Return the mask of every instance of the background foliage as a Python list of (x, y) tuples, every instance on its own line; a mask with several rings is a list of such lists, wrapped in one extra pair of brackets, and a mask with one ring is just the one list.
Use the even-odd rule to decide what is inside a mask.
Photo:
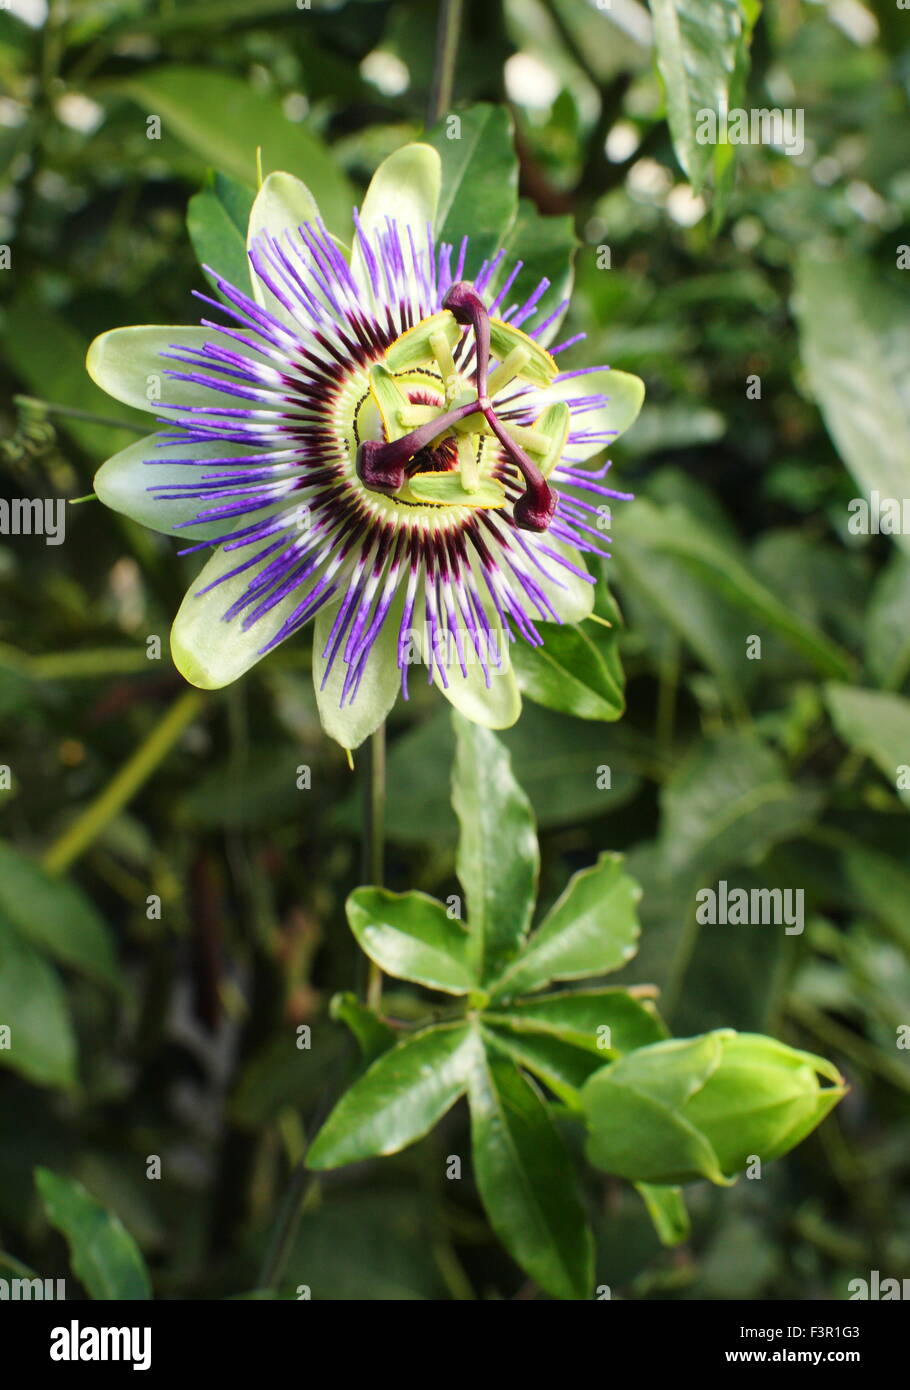
[[(621, 851), (643, 888), (641, 952), (614, 980), (654, 983), (674, 1033), (757, 1028), (835, 1058), (853, 1089), (821, 1131), (762, 1178), (724, 1192), (692, 1187), (690, 1239), (665, 1251), (633, 1189), (588, 1175), (600, 1280), (624, 1298), (841, 1298), (856, 1275), (910, 1273), (908, 1067), (895, 1035), (910, 1013), (906, 800), (898, 768), (910, 759), (910, 558), (907, 537), (851, 535), (848, 502), (857, 495), (910, 496), (910, 322), (899, 248), (910, 240), (909, 14), (892, 4), (743, 2), (653, 3), (657, 38), (680, 9), (703, 63), (695, 93), (681, 91), (665, 46), (658, 78), (648, 10), (631, 0), (603, 12), (581, 0), (469, 5), (456, 76), (456, 104), (507, 101), (516, 127), (521, 197), (579, 235), (572, 324), (589, 335), (583, 358), (640, 373), (649, 389), (641, 420), (613, 452), (615, 474), (639, 499), (618, 511), (610, 579), (625, 618), (626, 716), (609, 724), (531, 705), (503, 741), (539, 820), (542, 909), (604, 850)], [(87, 502), (69, 510), (66, 545), (0, 537), (0, 716), (12, 787), (0, 791), (0, 1013), (23, 1041), (0, 1076), (0, 1246), (46, 1277), (72, 1270), (86, 1294), (216, 1297), (253, 1290), (294, 1161), (351, 1074), (355, 1050), (328, 1003), (362, 968), (342, 907), (361, 869), (358, 778), (317, 726), (305, 641), (284, 648), (235, 688), (206, 699), (187, 692), (167, 661), (166, 630), (195, 566), (175, 559), (173, 543)], [(98, 462), (130, 440), (134, 418), (90, 385), (82, 361), (92, 335), (121, 323), (190, 321), (199, 280), (184, 216), (212, 164), (249, 185), (258, 143), (268, 164), (300, 173), (339, 222), (382, 156), (421, 130), (433, 66), (435, 7), (399, 0), (296, 7), (288, 0), (96, 0), (0, 10), (0, 241), (13, 247), (3, 292), (3, 495), (81, 497)], [(445, 1156), (470, 1151), (462, 1105), (412, 1150), (312, 1182), (281, 1287), (288, 1297), (305, 1281), (319, 1298), (539, 1297), (490, 1234), (472, 1182), (445, 1180)], [(451, 721), (431, 693), (418, 691), (390, 727), (389, 886), (445, 896), (456, 890)], [(766, 146), (703, 153), (686, 122), (719, 70), (734, 72), (743, 107), (803, 107), (807, 148), (798, 158)], [(694, 891), (723, 877), (737, 886), (806, 888), (807, 931), (696, 925)], [(464, 117), (495, 169), (498, 117)], [(401, 1019), (424, 1009), (422, 991), (400, 986), (386, 998)], [(314, 1029), (310, 1051), (296, 1049), (297, 1025)], [(149, 1155), (161, 1156), (163, 1180), (146, 1178)], [(148, 660), (148, 636), (161, 636), (165, 657)], [(761, 660), (746, 659), (750, 636), (761, 636)], [(33, 398), (86, 413), (50, 414)]]

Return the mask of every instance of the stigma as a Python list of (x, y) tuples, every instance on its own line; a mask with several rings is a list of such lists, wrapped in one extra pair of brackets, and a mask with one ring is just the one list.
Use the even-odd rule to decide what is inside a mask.
[[(536, 532), (547, 531), (559, 500), (546, 479), (560, 461), (570, 429), (570, 410), (563, 401), (548, 405), (531, 425), (517, 424), (508, 408), (525, 386), (544, 388), (552, 384), (559, 368), (548, 352), (519, 329), (490, 316), (478, 291), (470, 281), (458, 281), (444, 294), (442, 309), (402, 333), (369, 370), (369, 391), (380, 417), (382, 438), (358, 442), (355, 468), (363, 487), (406, 504), (443, 507), (505, 508), (508, 493), (493, 459), (518, 478), (522, 491), (513, 502), (512, 517), (518, 528)], [(431, 404), (407, 387), (419, 372), (428, 372), (438, 387), (438, 403)]]

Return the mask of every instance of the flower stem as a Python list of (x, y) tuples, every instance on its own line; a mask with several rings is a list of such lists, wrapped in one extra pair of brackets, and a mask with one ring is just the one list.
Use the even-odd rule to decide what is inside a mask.
[(64, 873), (87, 848), (113, 818), (130, 800), (166, 755), (202, 706), (202, 696), (194, 690), (185, 692), (174, 703), (144, 741), (103, 790), (47, 850), (42, 861), (45, 869), (52, 874)]
[(13, 397), (15, 406), (39, 410), (44, 414), (71, 418), (106, 427), (125, 429), (137, 434), (146, 434), (149, 430), (149, 426), (126, 420), (102, 416), (95, 413), (29, 396), (20, 394)]
[(463, 9), (463, 0), (442, 0), (439, 9), (434, 73), (428, 108), (427, 125), (433, 125), (450, 109), (454, 82), (454, 76)]
[[(386, 751), (385, 724), (384, 721), (370, 739), (364, 802), (363, 875), (364, 882), (377, 887), (383, 886), (384, 874), (385, 805), (386, 793)], [(368, 1006), (379, 1011), (382, 995), (382, 971), (372, 960), (368, 969), (366, 999)]]

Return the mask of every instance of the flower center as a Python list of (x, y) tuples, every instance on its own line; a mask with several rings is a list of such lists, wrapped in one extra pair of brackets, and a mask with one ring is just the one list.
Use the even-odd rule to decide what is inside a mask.
[[(523, 481), (524, 490), (514, 503), (513, 518), (520, 528), (539, 532), (549, 528), (558, 498), (545, 479), (559, 462), (569, 431), (569, 409), (562, 401), (547, 407), (530, 427), (499, 416), (494, 399), (518, 378), (539, 388), (549, 386), (558, 370), (552, 357), (531, 338), (500, 320), (491, 319), (481, 298), (469, 281), (452, 284), (443, 301), (443, 309), (402, 334), (370, 370), (370, 391), (382, 421), (384, 440), (363, 440), (357, 449), (356, 470), (364, 487), (402, 501), (448, 506), (499, 507), (506, 505), (506, 489), (499, 480), (482, 472), (485, 440), (494, 438)], [(441, 383), (442, 404), (426, 404), (426, 393), (406, 394), (399, 377), (432, 365)], [(466, 351), (465, 327), (473, 330), (472, 352)], [(474, 356), (470, 374), (461, 368)], [(490, 372), (491, 356), (499, 364)]]

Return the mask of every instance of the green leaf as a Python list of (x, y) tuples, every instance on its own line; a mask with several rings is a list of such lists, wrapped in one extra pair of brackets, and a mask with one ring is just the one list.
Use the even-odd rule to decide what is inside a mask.
[(498, 1024), (518, 1032), (551, 1036), (596, 1054), (606, 1062), (617, 1055), (663, 1039), (668, 1034), (658, 1016), (645, 1003), (626, 991), (617, 987), (593, 990), (565, 991), (518, 1001), (507, 1006), (497, 1006), (483, 1014), (485, 1022)]
[(517, 213), (518, 166), (513, 146), (513, 126), (511, 116), (505, 107), (481, 103), (459, 113), (459, 138), (448, 138), (449, 120), (445, 117), (427, 132), (424, 139), (438, 151), (442, 166), (442, 182), (434, 233), (437, 244), (442, 241), (452, 244), (457, 255), (463, 236), (469, 236), (469, 259), (465, 271), (469, 277), (477, 273), (483, 260), (492, 256), (502, 243)]
[(603, 974), (622, 967), (635, 953), (639, 932), (636, 905), (641, 895), (640, 887), (623, 871), (621, 856), (604, 852), (594, 866), (576, 873), (517, 959), (496, 979), (494, 997), (513, 996), (541, 988), (552, 981), (575, 979)]
[(766, 623), (825, 675), (850, 678), (854, 671), (854, 659), (830, 639), (804, 620), (764, 585), (741, 560), (733, 547), (703, 524), (687, 509), (678, 505), (659, 508), (642, 498), (616, 517), (620, 552), (627, 531), (641, 546), (679, 557), (693, 573), (699, 576), (724, 598)]
[(396, 1038), (394, 1030), (361, 1002), (350, 992), (335, 994), (330, 1003), (331, 1017), (344, 1023), (356, 1039), (364, 1063), (369, 1064), (395, 1044)]
[(669, 872), (684, 872), (696, 878), (732, 864), (760, 861), (771, 845), (793, 836), (810, 823), (819, 803), (817, 794), (792, 784), (778, 756), (751, 734), (722, 734), (697, 746), (662, 789), (661, 845)]
[[(796, 305), (801, 331), (800, 345), (810, 384), (838, 453), (866, 496), (876, 490), (882, 498), (902, 499), (910, 496), (910, 400), (905, 389), (910, 372), (910, 299), (899, 285), (878, 279), (868, 263), (854, 258), (822, 263), (803, 255), (797, 266)], [(899, 529), (893, 539), (905, 550), (910, 549), (910, 536)]]
[(742, 614), (728, 600), (719, 597), (714, 587), (702, 576), (692, 573), (684, 559), (660, 552), (637, 537), (633, 527), (624, 526), (611, 568), (628, 612), (630, 628), (650, 638), (652, 647), (659, 651), (666, 647), (669, 626), (687, 645), (702, 664), (715, 675), (727, 699), (732, 703), (741, 701), (741, 688), (753, 663), (746, 662)]
[[(543, 217), (529, 200), (521, 198), (517, 215), (503, 243), (505, 255), (491, 286), (496, 292), (517, 261), (522, 261), (522, 268), (512, 285), (501, 308), (506, 309), (512, 304), (521, 305), (546, 277), (551, 285), (539, 302), (537, 316), (531, 322), (545, 319), (571, 294), (574, 278), (573, 261), (578, 242), (575, 235), (573, 218), (569, 215)], [(555, 338), (561, 321), (561, 314), (540, 340), (544, 346)]]
[[(522, 693), (546, 707), (584, 719), (610, 721), (620, 718), (625, 708), (622, 679), (617, 677), (616, 665), (609, 665), (602, 651), (603, 638), (580, 625), (560, 626), (545, 623), (542, 633), (544, 645), (532, 648), (527, 642), (515, 642), (511, 651), (512, 662)], [(616, 634), (608, 633), (607, 641), (615, 647)]]
[(580, 1090), (590, 1076), (604, 1065), (606, 1059), (559, 1037), (541, 1032), (519, 1031), (488, 1021), (488, 1015), (484, 1014), (485, 1034), (503, 1051), (522, 1067), (536, 1077), (570, 1110), (581, 1111)]
[[(761, 0), (738, 0), (742, 23), (736, 45), (734, 69), (729, 85), (728, 110), (741, 109), (748, 104), (745, 99), (751, 60), (751, 43), (754, 28), (761, 12)], [(711, 227), (714, 234), (722, 225), (728, 200), (734, 184), (736, 161), (736, 147), (728, 143), (715, 145), (712, 159), (714, 190)]]
[(907, 622), (907, 614), (910, 610), (910, 558), (896, 551), (873, 588), (865, 618), (865, 655), (869, 670), (883, 688), (897, 690), (902, 686), (910, 670), (910, 626)]
[(509, 756), (494, 734), (455, 714), (456, 747), (452, 800), (461, 828), (455, 868), (467, 899), (467, 915), (472, 941), (472, 956), (478, 978), (484, 983), (496, 977), (521, 948), (530, 925), (536, 896), (539, 858), (533, 815), (527, 798), (512, 774)]
[(9, 1027), (9, 1045), (0, 1046), (0, 1062), (36, 1084), (68, 1088), (75, 1083), (76, 1043), (65, 992), (58, 976), (42, 955), (10, 925), (4, 917), (0, 915), (0, 1027)]
[(112, 938), (107, 926), (88, 897), (70, 881), (48, 875), (39, 865), (19, 853), (8, 843), (0, 841), (0, 912), (22, 936), (58, 961), (104, 984), (119, 988), (122, 983)]
[(547, 1292), (560, 1299), (588, 1299), (593, 1292), (593, 1242), (585, 1214), (572, 1161), (540, 1096), (511, 1061), (490, 1051), (472, 1068), (469, 1093), (474, 1173), (479, 1192), (493, 1229), (514, 1259)]
[(469, 963), (469, 936), (459, 922), (449, 918), (442, 904), (423, 893), (411, 892), (399, 895), (382, 889), (368, 887), (355, 890), (348, 898), (346, 910), (349, 924), (362, 950), (388, 974), (452, 994), (465, 994), (478, 984)]
[(910, 787), (900, 784), (908, 779), (900, 775), (900, 768), (910, 766), (910, 699), (894, 694), (829, 683), (826, 688), (826, 699), (837, 732), (849, 747), (871, 757), (906, 806), (910, 807)]
[(108, 1212), (75, 1180), (62, 1177), (45, 1168), (37, 1168), (35, 1179), (48, 1221), (66, 1237), (73, 1271), (93, 1300), (147, 1300), (152, 1296), (148, 1276), (142, 1256), (134, 1240), (116, 1216)]
[(250, 282), (250, 267), (246, 250), (247, 227), (254, 197), (253, 191), (245, 184), (219, 172), (210, 172), (204, 188), (189, 200), (187, 211), (187, 229), (198, 260), (246, 293)]
[(348, 238), (354, 193), (319, 138), (305, 126), (287, 119), (279, 99), (255, 90), (245, 79), (204, 67), (172, 65), (148, 69), (109, 86), (134, 100), (144, 113), (159, 115), (162, 125), (162, 150), (166, 155), (168, 138), (173, 136), (194, 151), (206, 165), (217, 167), (241, 182), (251, 183), (256, 175), (256, 147), (261, 147), (264, 170), (284, 170), (301, 178), (313, 192), (329, 230)]
[(696, 192), (700, 191), (714, 156), (715, 145), (698, 141), (699, 113), (707, 110), (714, 113), (729, 109), (729, 98), (743, 31), (743, 7), (739, 0), (651, 0), (658, 68), (665, 87), (668, 119), (675, 151)]
[(645, 1205), (659, 1239), (664, 1246), (673, 1247), (687, 1239), (691, 1231), (691, 1225), (681, 1188), (677, 1187), (651, 1185), (646, 1183), (636, 1183), (635, 1186)]
[[(544, 828), (589, 822), (626, 803), (637, 791), (639, 766), (647, 761), (647, 743), (621, 721), (607, 727), (597, 722), (576, 720), (527, 702), (516, 726), (499, 736), (511, 755), (514, 775), (530, 800), (537, 823)], [(454, 734), (448, 712), (439, 712), (408, 730), (390, 745), (388, 764), (389, 784), (395, 787), (395, 816), (386, 828), (389, 837), (402, 844), (447, 843), (456, 841), (457, 825), (445, 783), (438, 775), (439, 766), (449, 766), (454, 755)], [(353, 830), (361, 823), (356, 797), (351, 796), (338, 815), (338, 822)], [(611, 766), (611, 787), (608, 793), (598, 783), (598, 767), (604, 764)]]
[(476, 1034), (469, 1024), (457, 1024), (426, 1029), (381, 1055), (342, 1097), (314, 1140), (306, 1161), (311, 1169), (330, 1169), (371, 1157), (395, 1153), (427, 1134), (466, 1090), (468, 1077), (478, 1045)]

